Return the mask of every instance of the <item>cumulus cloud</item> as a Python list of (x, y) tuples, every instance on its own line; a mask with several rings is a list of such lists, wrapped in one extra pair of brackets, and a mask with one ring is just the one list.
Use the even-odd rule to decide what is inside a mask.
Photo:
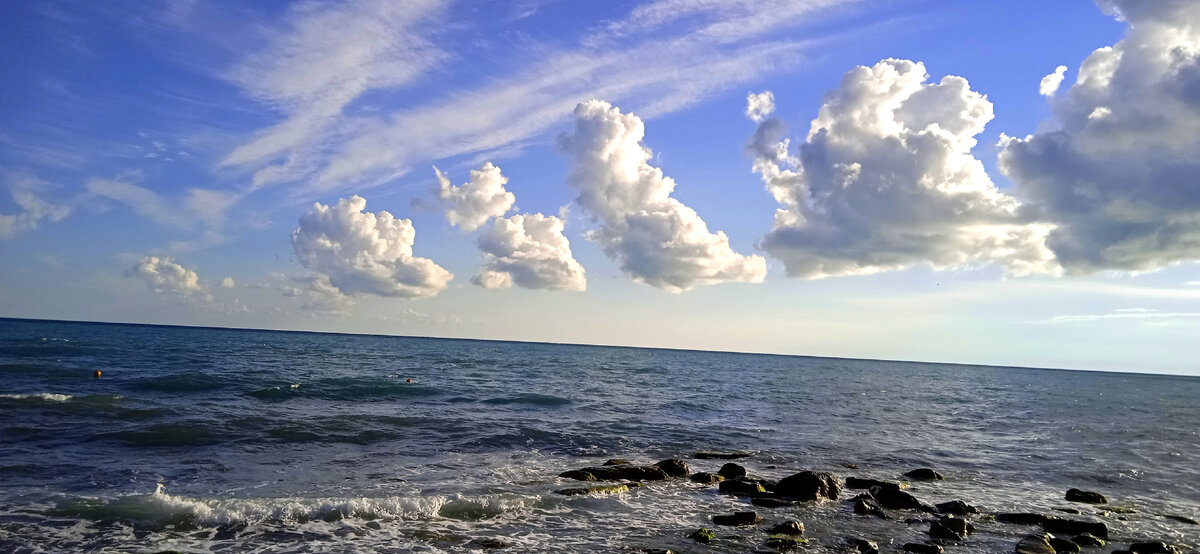
[(340, 199), (334, 207), (317, 203), (300, 217), (299, 225), (292, 235), (293, 249), (304, 267), (327, 279), (330, 285), (346, 295), (371, 294), (390, 297), (415, 298), (434, 296), (447, 287), (453, 275), (429, 259), (414, 256), (415, 229), (409, 219), (396, 219), (388, 211), (364, 212), (366, 200), (356, 195), (348, 199)]
[(1023, 138), (1001, 137), (1000, 169), (1017, 184), (1022, 199), (1041, 208), (1044, 219), (1057, 225), (1046, 242), (1068, 272), (1083, 273), (1101, 270), (1151, 270), (1178, 262), (1200, 259), (1200, 24), (1200, 3), (1185, 1), (1100, 0), (1100, 6), (1129, 24), (1126, 34), (1117, 44), (1096, 49), (1084, 60), (1070, 89), (1051, 100), (1054, 117), (1036, 133)]
[(1047, 75), (1041, 80), (1039, 87), (1039, 93), (1044, 96), (1052, 96), (1056, 93), (1064, 78), (1067, 67), (1061, 65), (1056, 68), (1054, 72)]
[(503, 216), (515, 203), (515, 196), (504, 188), (508, 179), (502, 175), (500, 169), (488, 161), (478, 169), (471, 171), (469, 181), (458, 187), (453, 186), (443, 172), (434, 166), (435, 173), (439, 182), (439, 196), (444, 207), (447, 220), (464, 231), (470, 232), (476, 230), (491, 218)]
[(237, 285), (232, 277), (226, 277), (221, 281), (220, 286), (223, 288), (233, 288)]
[(1028, 222), (1016, 200), (998, 190), (970, 151), (976, 144), (975, 137), (993, 117), (991, 103), (962, 77), (949, 76), (930, 84), (923, 63), (888, 58), (871, 67), (860, 66), (846, 73), (838, 87), (827, 94), (805, 140), (795, 150), (785, 138), (783, 122), (774, 118), (762, 119), (747, 148), (773, 197), (783, 206), (776, 211), (773, 229), (764, 237), (763, 248), (783, 261), (789, 275), (807, 278), (873, 273), (924, 264), (937, 269), (970, 267), (995, 263), (1016, 275), (1056, 271), (1052, 256), (1043, 243), (1049, 226)]
[(517, 214), (508, 218), (498, 218), (479, 235), (478, 244), (487, 260), (480, 274), (472, 278), (472, 282), (485, 288), (508, 288), (515, 284), (524, 288), (581, 291), (586, 289), (585, 269), (573, 258), (568, 239), (563, 233), (564, 223), (561, 218), (538, 214)]
[(0, 240), (14, 237), (20, 233), (34, 229), (43, 221), (57, 222), (70, 214), (69, 206), (56, 204), (45, 200), (42, 196), (43, 191), (49, 187), (46, 183), (25, 175), (6, 175), (6, 185), (13, 202), (19, 211), (13, 214), (0, 214)]
[(170, 258), (160, 258), (156, 256), (145, 256), (134, 267), (127, 271), (126, 276), (140, 278), (156, 292), (172, 292), (184, 294), (200, 293), (203, 289), (200, 284), (198, 275), (194, 270), (186, 268)]
[(774, 112), (774, 94), (770, 91), (765, 91), (761, 93), (749, 93), (747, 97), (747, 102), (746, 115), (752, 120), (756, 122), (760, 122)]
[(679, 292), (701, 285), (725, 282), (762, 282), (766, 272), (765, 260), (760, 256), (746, 256), (732, 250), (724, 232), (712, 232), (694, 210), (670, 196), (677, 184), (659, 169), (649, 164), (651, 152), (640, 143), (645, 133), (643, 121), (634, 114), (624, 114), (606, 102), (593, 100), (576, 106), (574, 132), (560, 137), (560, 146), (572, 157), (573, 167), (567, 182), (580, 193), (576, 201), (599, 226), (588, 234), (625, 273), (638, 281), (672, 292)]

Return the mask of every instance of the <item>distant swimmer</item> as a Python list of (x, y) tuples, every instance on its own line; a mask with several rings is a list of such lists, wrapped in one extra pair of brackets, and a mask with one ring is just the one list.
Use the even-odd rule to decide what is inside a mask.
[(407, 380), (406, 378), (406, 383), (411, 383), (414, 381), (410, 378), (408, 378)]
[(95, 370), (94, 373), (94, 377), (97, 378), (101, 378), (102, 373), (101, 370)]

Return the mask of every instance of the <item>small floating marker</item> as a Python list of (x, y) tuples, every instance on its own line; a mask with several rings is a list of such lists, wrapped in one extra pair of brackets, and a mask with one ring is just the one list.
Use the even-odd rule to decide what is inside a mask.
[(407, 380), (406, 378), (406, 383), (411, 383), (414, 381), (410, 378), (408, 378)]
[(102, 371), (100, 370), (95, 370), (94, 373), (94, 377), (97, 378), (101, 378), (102, 374)]

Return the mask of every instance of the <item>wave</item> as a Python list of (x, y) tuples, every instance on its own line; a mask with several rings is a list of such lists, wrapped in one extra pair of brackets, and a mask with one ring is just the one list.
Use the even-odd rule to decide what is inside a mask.
[(526, 393), (505, 397), (500, 397), (483, 400), (483, 403), (500, 405), (517, 404), (552, 407), (572, 404), (572, 400), (556, 396), (543, 394)]
[(172, 526), (176, 529), (244, 524), (253, 525), (270, 523), (301, 524), (311, 521), (370, 520), (430, 520), (442, 518), (464, 521), (479, 521), (529, 509), (541, 502), (542, 498), (507, 494), (485, 495), (475, 497), (434, 495), (339, 498), (281, 498), (203, 499), (168, 494), (160, 483), (153, 493), (108, 499), (84, 497), (65, 500), (45, 512), (51, 517), (67, 517), (106, 522), (118, 521), (155, 527)]
[(155, 424), (144, 428), (132, 430), (125, 430), (92, 435), (91, 440), (117, 440), (131, 445), (151, 447), (196, 446), (210, 445), (219, 442), (217, 435), (209, 426), (199, 423), (180, 422)]
[(30, 394), (0, 394), (0, 398), (19, 400), (37, 400), (51, 402), (65, 402), (74, 398), (73, 395), (53, 393), (34, 393)]

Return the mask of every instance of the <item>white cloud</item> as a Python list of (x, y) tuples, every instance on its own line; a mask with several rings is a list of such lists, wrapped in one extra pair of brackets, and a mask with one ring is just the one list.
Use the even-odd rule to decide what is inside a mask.
[(277, 274), (271, 276), (279, 283), (278, 290), (284, 297), (297, 298), (302, 301), (300, 308), (303, 314), (309, 316), (328, 316), (339, 317), (349, 314), (354, 304), (354, 300), (349, 296), (345, 295), (336, 287), (331, 284), (327, 276), (319, 274), (304, 276), (289, 276)]
[(640, 143), (645, 133), (642, 120), (634, 114), (624, 114), (606, 102), (593, 100), (576, 106), (574, 132), (560, 137), (560, 144), (573, 160), (569, 184), (579, 192), (576, 201), (600, 227), (588, 233), (589, 239), (594, 241), (634, 279), (671, 292), (678, 292), (702, 285), (726, 282), (762, 282), (766, 272), (765, 260), (760, 256), (744, 256), (732, 250), (724, 232), (713, 233), (695, 211), (670, 196), (677, 183), (649, 164), (651, 152)]
[(775, 109), (774, 102), (774, 94), (770, 91), (766, 91), (761, 93), (748, 93), (747, 100), (746, 116), (756, 122), (760, 122), (773, 113)]
[(1200, 313), (1186, 312), (1164, 312), (1151, 309), (1135, 308), (1133, 309), (1119, 309), (1109, 313), (1068, 315), (1056, 316), (1044, 322), (1049, 323), (1086, 323), (1116, 320), (1131, 320), (1160, 322), (1164, 320), (1181, 320), (1192, 319), (1200, 317)]
[(486, 263), (480, 274), (472, 278), (472, 282), (485, 288), (507, 288), (515, 284), (524, 288), (581, 291), (586, 289), (585, 269), (573, 258), (568, 239), (563, 233), (564, 223), (560, 218), (538, 214), (520, 214), (505, 218), (498, 218), (479, 235), (478, 242), (479, 248), (485, 253)]
[(142, 258), (134, 267), (127, 271), (127, 277), (136, 277), (142, 280), (156, 292), (173, 292), (183, 294), (192, 294), (201, 293), (203, 289), (200, 284), (198, 274), (193, 270), (184, 267), (170, 258), (160, 258), (156, 256), (148, 256)]
[(1052, 96), (1056, 93), (1064, 78), (1067, 67), (1061, 65), (1056, 68), (1054, 72), (1047, 75), (1042, 79), (1039, 85), (1039, 93), (1044, 96)]
[(1016, 275), (1056, 271), (1053, 257), (1043, 243), (1048, 226), (1028, 222), (1018, 201), (996, 189), (980, 162), (969, 153), (986, 123), (993, 118), (991, 103), (962, 77), (946, 76), (938, 83), (928, 83), (924, 64), (890, 58), (870, 67), (860, 66), (846, 73), (838, 88), (827, 94), (806, 138), (793, 153), (789, 140), (781, 140), (785, 125), (775, 118), (762, 120), (747, 148), (754, 157), (754, 167), (782, 208), (776, 211), (773, 229), (764, 237), (763, 248), (783, 261), (789, 275), (807, 278), (874, 273), (923, 264), (939, 269), (971, 267), (995, 263)]
[(490, 218), (503, 216), (515, 204), (515, 196), (504, 188), (508, 179), (502, 175), (500, 169), (488, 161), (478, 169), (471, 171), (469, 181), (458, 187), (453, 186), (445, 175), (434, 166), (435, 173), (439, 182), (439, 196), (446, 211), (445, 216), (450, 223), (467, 232), (474, 231), (487, 222)]
[(447, 287), (453, 275), (429, 259), (414, 256), (415, 229), (409, 219), (396, 219), (388, 211), (364, 212), (366, 200), (356, 195), (348, 199), (340, 199), (336, 205), (328, 206), (318, 203), (300, 217), (299, 225), (292, 235), (293, 248), (303, 266), (326, 279), (331, 285), (346, 295), (369, 294), (392, 297), (415, 298), (434, 296)]
[(14, 237), (20, 233), (34, 229), (43, 221), (57, 222), (66, 217), (71, 211), (69, 207), (46, 201), (42, 197), (42, 192), (50, 187), (45, 183), (27, 175), (5, 174), (5, 183), (13, 201), (19, 211), (14, 214), (0, 214), (0, 240)]
[(222, 280), (220, 284), (221, 288), (235, 288), (236, 284), (233, 278), (227, 276)]
[(94, 179), (86, 183), (85, 190), (93, 197), (103, 197), (128, 205), (134, 212), (163, 226), (191, 229), (200, 224), (204, 224), (209, 242), (214, 242), (219, 238), (220, 230), (226, 219), (226, 211), (244, 196), (235, 192), (190, 187), (182, 198), (167, 198), (148, 188), (122, 181), (102, 179)]
[(1023, 199), (1042, 210), (1041, 217), (1058, 227), (1049, 234), (1047, 244), (1068, 272), (1081, 273), (1104, 270), (1148, 271), (1178, 262), (1200, 259), (1200, 122), (1200, 18), (1200, 3), (1183, 1), (1100, 0), (1100, 6), (1129, 24), (1125, 37), (1114, 45), (1094, 50), (1081, 65), (1074, 85), (1051, 101), (1054, 117), (1036, 133), (1022, 138), (1002, 137), (999, 161), (1001, 170), (1015, 182)]

